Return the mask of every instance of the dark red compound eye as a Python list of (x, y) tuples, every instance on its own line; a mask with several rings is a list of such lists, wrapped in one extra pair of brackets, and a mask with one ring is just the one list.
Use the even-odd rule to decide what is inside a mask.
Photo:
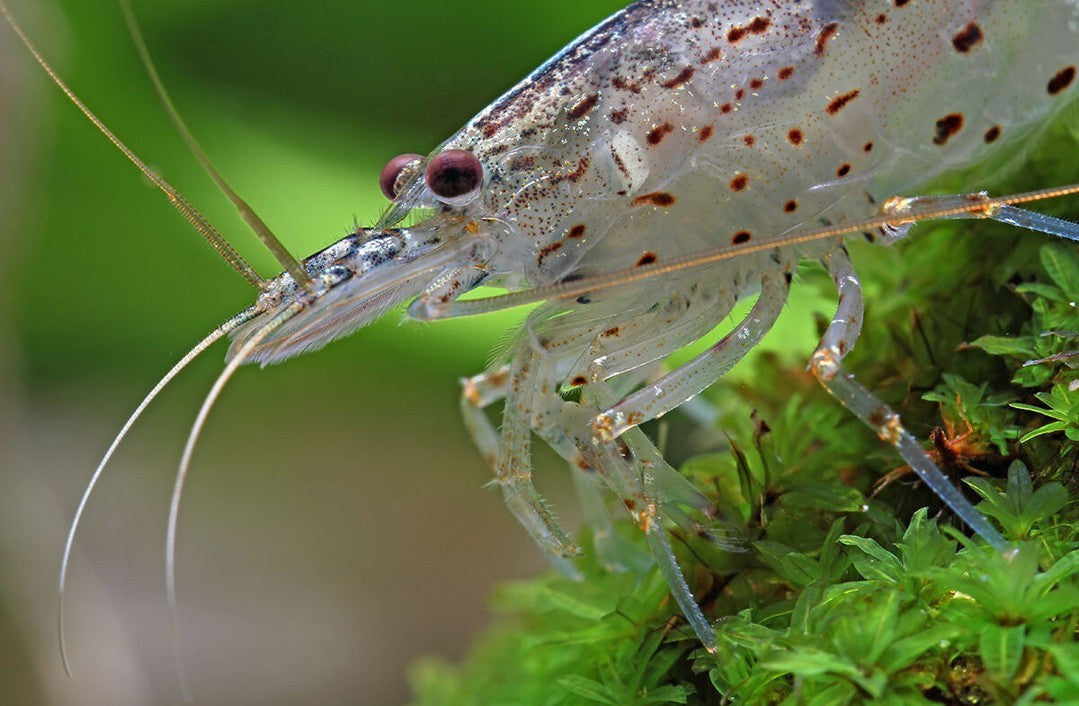
[(439, 200), (452, 204), (458, 204), (468, 200), (477, 193), (483, 181), (483, 167), (477, 158), (469, 151), (452, 149), (440, 153), (431, 160), (426, 169), (425, 180), (428, 187)]
[(381, 172), (379, 180), (380, 186), (382, 191), (387, 198), (391, 200), (395, 199), (397, 195), (397, 181), (406, 167), (423, 160), (423, 156), (418, 154), (402, 154), (392, 159), (386, 164)]

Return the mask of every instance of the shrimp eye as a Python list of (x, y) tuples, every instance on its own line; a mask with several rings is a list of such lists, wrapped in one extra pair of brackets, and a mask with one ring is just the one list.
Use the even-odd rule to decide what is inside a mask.
[(434, 157), (428, 165), (425, 174), (425, 182), (436, 198), (445, 203), (452, 205), (461, 205), (468, 202), (478, 193), (483, 181), (483, 168), (480, 162), (470, 151), (450, 149), (443, 152)]
[(388, 199), (392, 200), (396, 198), (400, 184), (399, 180), (409, 167), (417, 166), (423, 160), (423, 156), (418, 154), (402, 154), (391, 159), (382, 169), (379, 180), (381, 190)]

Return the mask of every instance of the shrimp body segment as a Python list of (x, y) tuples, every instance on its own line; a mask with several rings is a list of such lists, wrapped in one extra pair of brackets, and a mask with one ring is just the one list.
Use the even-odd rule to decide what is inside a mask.
[[(441, 269), (457, 287), (432, 287), (421, 298), (434, 307), (466, 286), (451, 271), (479, 267), (466, 278), (515, 289), (647, 263), (729, 244), (784, 242), (786, 235), (823, 222), (842, 223), (879, 215), (886, 198), (912, 192), (941, 174), (979, 162), (1002, 147), (1027, 138), (1042, 120), (1065, 105), (1073, 94), (1078, 55), (1076, 2), (984, 0), (917, 2), (706, 2), (650, 0), (633, 4), (591, 30), (495, 102), (431, 154), (465, 149), (482, 162), (485, 183), (473, 200), (452, 205), (438, 201), (424, 180), (424, 164), (415, 165), (377, 227), (350, 238), (354, 241), (385, 235), (412, 213), (411, 238), (441, 244), (474, 242), (464, 262)], [(759, 273), (774, 268), (772, 253), (739, 259), (705, 279), (732, 290), (755, 290)], [(272, 360), (287, 357), (290, 345), (277, 342), (305, 326), (295, 321), (264, 343), (279, 350)], [(835, 245), (827, 242), (782, 253), (786, 261), (818, 256)], [(341, 298), (364, 297), (365, 283), (357, 278)], [(389, 297), (400, 302), (428, 288), (416, 285)], [(318, 268), (331, 261), (338, 244), (317, 256)], [(276, 282), (286, 299), (291, 278)]]
[[(642, 531), (685, 616), (707, 648), (715, 637), (678, 568), (665, 529), (672, 523), (722, 542), (709, 501), (672, 468), (637, 426), (684, 403), (720, 378), (768, 331), (785, 304), (794, 268), (802, 258), (821, 259), (836, 281), (841, 306), (809, 365), (822, 384), (889, 443), (973, 530), (1004, 551), (1004, 539), (943, 476), (893, 412), (841, 367), (859, 334), (863, 315), (860, 283), (838, 236), (790, 245), (790, 236), (824, 224), (844, 224), (878, 216), (892, 195), (916, 192), (939, 175), (986, 160), (1003, 146), (1029, 138), (1039, 124), (1074, 98), (1079, 58), (1079, 4), (1071, 0), (747, 1), (641, 0), (593, 28), (482, 112), (428, 157), (405, 160), (383, 185), (396, 198), (377, 226), (339, 242), (304, 262), (320, 289), (302, 291), (284, 274), (263, 293), (256, 318), (233, 332), (232, 355), (264, 363), (277, 362), (361, 326), (392, 305), (415, 298), (409, 312), (420, 319), (442, 316), (458, 296), (483, 282), (515, 291), (650, 265), (698, 252), (731, 250), (732, 257), (711, 267), (680, 271), (627, 286), (605, 288), (565, 301), (552, 299), (531, 312), (503, 359), (464, 383), (462, 406), (466, 423), (514, 514), (542, 548), (557, 557), (572, 557), (579, 549), (556, 522), (531, 482), (530, 439), (538, 435), (570, 463), (597, 531), (596, 549), (611, 566), (619, 563), (598, 493), (612, 491)], [(707, 333), (739, 300), (755, 295), (756, 306), (729, 334), (687, 364), (655, 380), (653, 364)], [(440, 195), (434, 160), (453, 150), (473, 154), (482, 167), (482, 185), (467, 194)], [(493, 427), (482, 409), (500, 399), (506, 403), (501, 429)], [(907, 228), (879, 228), (865, 234), (886, 244), (906, 234)], [(1041, 230), (1075, 238), (1074, 226), (1040, 226)], [(579, 400), (569, 402), (558, 392), (579, 387)]]

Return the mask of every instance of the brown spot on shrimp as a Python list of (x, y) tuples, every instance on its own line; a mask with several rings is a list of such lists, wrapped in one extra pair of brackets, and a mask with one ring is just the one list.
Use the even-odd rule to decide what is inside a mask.
[(610, 118), (612, 123), (619, 124), (623, 123), (628, 116), (628, 109), (619, 109), (611, 112)]
[(880, 13), (875, 19), (876, 24), (883, 24), (887, 23), (888, 19), (887, 13)]
[(771, 26), (771, 20), (766, 17), (755, 17), (749, 24), (744, 27), (734, 26), (730, 29), (727, 35), (728, 42), (736, 43), (750, 34), (760, 35), (766, 32)]
[(977, 23), (972, 21), (962, 30), (952, 38), (952, 44), (957, 52), (964, 53), (968, 52), (981, 42), (984, 36), (980, 27)]
[(935, 135), (933, 139), (933, 144), (941, 146), (947, 143), (949, 139), (959, 132), (963, 128), (964, 120), (962, 114), (957, 113), (953, 113), (944, 116), (936, 121), (935, 126)]
[(679, 74), (671, 79), (660, 84), (663, 88), (672, 89), (679, 87), (689, 82), (695, 73), (695, 68), (687, 65), (687, 66), (683, 68)]
[(713, 136), (714, 132), (714, 127), (711, 125), (704, 125), (700, 130), (698, 134), (698, 142), (702, 143), (706, 142)]
[[(611, 151), (612, 157), (616, 167), (627, 179), (630, 178), (630, 172), (620, 154), (616, 150), (612, 149)], [(626, 191), (620, 191), (619, 195), (625, 195)]]
[(669, 123), (664, 123), (651, 129), (646, 136), (646, 140), (650, 146), (658, 145), (664, 138), (668, 134), (674, 131), (674, 126)]
[(815, 55), (822, 56), (826, 49), (827, 44), (831, 40), (838, 30), (839, 24), (834, 22), (828, 24), (823, 27), (817, 37), (815, 47)]
[(771, 20), (766, 17), (757, 17), (748, 25), (747, 30), (752, 34), (762, 34), (766, 32), (771, 25)]
[(750, 88), (753, 90), (758, 90), (762, 88), (764, 83), (763, 79), (755, 78), (750, 80)]
[(648, 251), (644, 253), (639, 259), (636, 264), (637, 268), (655, 263), (658, 259), (656, 253)]
[(1075, 66), (1070, 66), (1062, 69), (1053, 76), (1048, 83), (1047, 90), (1050, 95), (1056, 95), (1073, 83), (1077, 71)]
[(780, 80), (787, 80), (791, 78), (795, 72), (795, 68), (792, 66), (787, 66), (780, 69), (777, 73), (777, 78)]
[(723, 57), (723, 51), (718, 47), (714, 47), (705, 54), (701, 59), (699, 63), (702, 65), (706, 65), (721, 60)]
[(546, 258), (560, 250), (563, 246), (563, 242), (555, 242), (543, 247), (537, 255), (537, 266), (542, 266)]
[(572, 239), (578, 239), (582, 237), (586, 234), (587, 228), (585, 224), (577, 224), (568, 229), (566, 237)]
[(756, 142), (756, 138), (752, 135), (747, 135), (743, 137), (744, 144), (748, 147), (754, 146)]
[(878, 428), (883, 427), (888, 415), (886, 409), (878, 407), (870, 412), (867, 418), (868, 423), (872, 426)]
[(871, 141), (867, 141), (863, 146), (863, 151), (867, 153), (871, 152), (875, 144)]
[(800, 129), (795, 128), (788, 130), (787, 137), (789, 143), (795, 146), (801, 145), (804, 139), (804, 134)]
[(723, 104), (720, 108), (720, 112), (725, 114), (730, 113), (733, 109), (732, 104), (728, 102)]
[(661, 191), (657, 191), (641, 195), (634, 198), (631, 202), (631, 206), (653, 205), (659, 207), (671, 207), (676, 201), (675, 197), (670, 193)]
[(846, 176), (850, 173), (851, 169), (851, 165), (848, 163), (842, 163), (836, 172), (837, 177), (841, 178)]
[(733, 234), (730, 242), (734, 245), (738, 245), (746, 243), (750, 241), (752, 237), (750, 231), (742, 230)]
[(603, 334), (604, 336), (609, 337), (617, 336), (620, 332), (620, 327), (615, 326), (604, 331)]
[(832, 100), (826, 108), (826, 112), (831, 115), (835, 115), (837, 113), (852, 101), (858, 97), (860, 93), (860, 89), (855, 89), (839, 96)]
[(1001, 126), (998, 124), (990, 127), (984, 134), (984, 140), (987, 144), (995, 142), (1000, 137), (1001, 131)]
[(589, 156), (586, 155), (579, 158), (576, 168), (572, 171), (564, 174), (556, 174), (551, 177), (549, 183), (553, 184), (557, 184), (567, 180), (575, 183), (586, 174), (590, 166), (591, 160)]
[(593, 93), (580, 102), (569, 111), (568, 116), (571, 121), (579, 120), (588, 114), (595, 106), (599, 100), (599, 94)]
[(732, 191), (739, 192), (747, 188), (749, 180), (747, 175), (743, 173), (739, 173), (730, 181), (729, 186)]
[(798, 207), (797, 201), (792, 199), (785, 202), (783, 209), (786, 213), (792, 213), (796, 211)]

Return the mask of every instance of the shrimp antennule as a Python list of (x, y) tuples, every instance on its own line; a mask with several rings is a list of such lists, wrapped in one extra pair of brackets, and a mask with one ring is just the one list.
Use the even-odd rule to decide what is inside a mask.
[(156, 93), (171, 121), (189, 148), (211, 178), (236, 208), (241, 216), (263, 244), (298, 284), (309, 290), (312, 280), (297, 260), (284, 246), (248, 203), (233, 190), (215, 167), (182, 118), (165, 87), (157, 71), (129, 2), (122, 0), (120, 5), (133, 40)]
[(159, 189), (163, 192), (170, 203), (202, 236), (213, 249), (242, 277), (255, 288), (262, 289), (267, 283), (250, 264), (236, 251), (213, 225), (168, 182), (149, 167), (109, 129), (104, 124), (68, 86), (45, 59), (12, 16), (4, 2), (0, 0), (0, 12), (41, 67), (68, 98), (107, 139), (115, 146)]

